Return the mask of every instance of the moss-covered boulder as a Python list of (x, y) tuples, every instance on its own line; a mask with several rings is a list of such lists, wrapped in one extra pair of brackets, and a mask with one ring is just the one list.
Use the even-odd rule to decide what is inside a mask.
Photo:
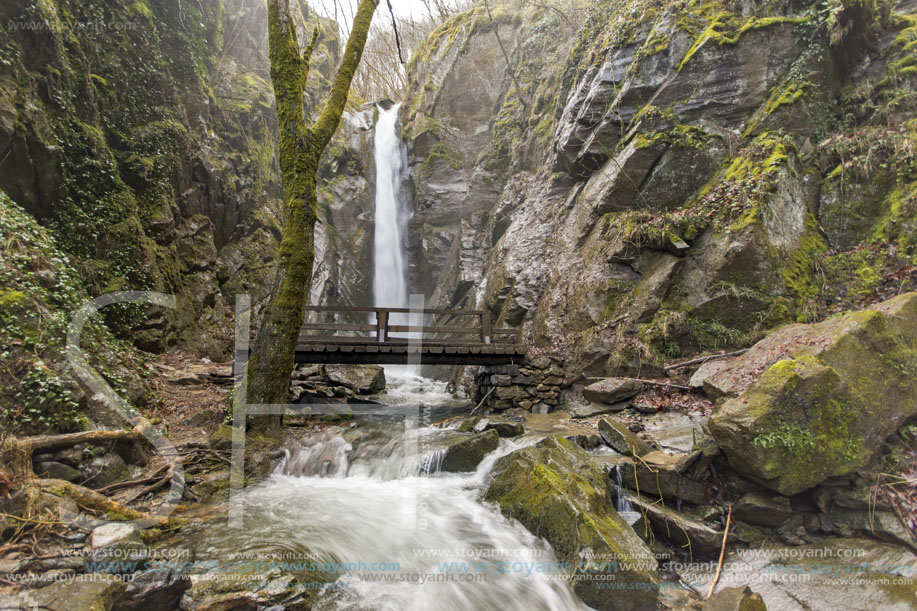
[(735, 385), (743, 393), (719, 405), (709, 423), (710, 431), (736, 470), (783, 494), (797, 494), (831, 477), (849, 474), (869, 463), (885, 439), (917, 412), (917, 293), (908, 293), (883, 303), (815, 325), (796, 325), (776, 331), (717, 375), (741, 381)]
[[(654, 609), (659, 579), (655, 557), (633, 530), (617, 513), (611, 505), (607, 478), (586, 452), (568, 440), (553, 435), (535, 445), (515, 451), (498, 460), (493, 471), (494, 480), (484, 498), (497, 504), (505, 515), (516, 519), (537, 536), (545, 538), (551, 545), (560, 562), (569, 563), (572, 589), (585, 603), (596, 609)], [(607, 587), (613, 580), (615, 588)]]
[(479, 434), (462, 434), (456, 433), (438, 457), (440, 461), (439, 470), (450, 472), (465, 472), (474, 471), (484, 458), (488, 454), (496, 449), (499, 443), (499, 435), (496, 430), (491, 429)]

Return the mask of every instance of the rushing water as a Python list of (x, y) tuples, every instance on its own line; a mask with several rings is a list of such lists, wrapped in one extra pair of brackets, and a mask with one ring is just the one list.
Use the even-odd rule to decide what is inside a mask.
[[(418, 409), (414, 417), (380, 418), (378, 423), (362, 421), (356, 427), (331, 429), (293, 446), (269, 478), (245, 492), (245, 527), (243, 532), (213, 531), (201, 552), (217, 557), (234, 553), (313, 553), (347, 566), (339, 580), (322, 591), (314, 608), (325, 610), (383, 610), (552, 609), (565, 610), (586, 609), (562, 580), (536, 573), (535, 563), (555, 563), (550, 547), (479, 499), (490, 471), (498, 458), (522, 445), (503, 439), (498, 449), (486, 457), (474, 473), (450, 474), (437, 472), (437, 441), (456, 432), (422, 425), (425, 411)], [(415, 403), (429, 401), (436, 392), (415, 393)], [(408, 391), (396, 384), (404, 413)], [(448, 564), (474, 562), (475, 567)]]

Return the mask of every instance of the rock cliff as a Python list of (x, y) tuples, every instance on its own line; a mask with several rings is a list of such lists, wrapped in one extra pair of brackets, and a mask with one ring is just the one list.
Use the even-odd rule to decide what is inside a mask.
[(592, 375), (652, 374), (664, 358), (753, 342), (769, 329), (790, 321), (808, 322), (860, 303), (892, 282), (913, 286), (910, 258), (915, 254), (911, 231), (915, 199), (915, 9), (914, 2), (660, 2), (590, 2), (583, 28), (573, 31), (562, 13), (520, 2), (494, 3), (493, 21), (478, 7), (439, 27), (411, 60), (409, 97), (403, 114), (415, 185), (414, 243), (415, 281), (438, 305), (486, 307), (507, 324), (524, 324), (527, 342), (565, 356), (568, 373)]

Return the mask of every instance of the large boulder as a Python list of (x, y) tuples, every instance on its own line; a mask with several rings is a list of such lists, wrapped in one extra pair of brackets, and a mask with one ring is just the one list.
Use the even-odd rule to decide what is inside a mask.
[(720, 404), (709, 421), (710, 432), (737, 471), (784, 495), (792, 495), (813, 487), (831, 477), (847, 475), (867, 465), (884, 441), (917, 411), (917, 293), (908, 293), (875, 306), (813, 325), (794, 325), (777, 330), (713, 376), (730, 382), (728, 394), (739, 395)]
[(326, 377), (331, 383), (348, 388), (359, 394), (371, 394), (379, 392), (385, 389), (386, 381), (383, 368), (376, 365), (327, 365), (325, 369)]
[[(557, 436), (551, 436), (533, 446), (518, 450), (499, 459), (493, 470), (494, 480), (485, 495), (486, 500), (496, 503), (505, 515), (516, 519), (537, 536), (545, 538), (551, 545), (559, 560), (574, 567), (571, 584), (574, 591), (587, 605), (599, 610), (655, 609), (659, 579), (657, 563), (653, 555), (632, 529), (611, 506), (607, 478), (586, 452), (572, 442)], [(615, 589), (603, 588), (611, 579), (616, 585)]]
[(607, 378), (586, 386), (583, 390), (583, 395), (586, 400), (596, 403), (613, 404), (623, 401), (635, 395), (643, 389), (643, 385), (640, 381), (624, 378)]

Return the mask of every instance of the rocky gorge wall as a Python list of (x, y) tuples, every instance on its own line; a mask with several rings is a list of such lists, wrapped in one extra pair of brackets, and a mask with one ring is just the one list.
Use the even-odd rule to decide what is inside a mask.
[[(564, 358), (567, 375), (658, 375), (663, 359), (754, 342), (770, 329), (790, 321), (808, 322), (913, 286), (913, 223), (917, 192), (914, 43), (917, 6), (912, 2), (655, 2), (590, 2), (583, 28), (574, 30), (560, 12), (511, 1), (494, 4), (493, 21), (478, 7), (439, 27), (415, 54), (409, 69), (410, 92), (402, 114), (414, 181), (413, 275), (436, 307), (487, 307), (501, 325), (523, 325), (526, 342)], [(508, 49), (510, 72), (498, 44)]]
[[(44, 1), (0, 4), (3, 45), (0, 49), (0, 188), (42, 224), (51, 228), (94, 295), (125, 289), (153, 290), (178, 295), (181, 307), (171, 312), (123, 308), (115, 315), (107, 312), (109, 324), (149, 350), (179, 345), (213, 357), (228, 354), (235, 294), (251, 293), (257, 315), (270, 287), (282, 223), (280, 208), (281, 185), (276, 160), (277, 129), (267, 55), (266, 8), (256, 0), (208, 0), (197, 3)], [(345, 292), (361, 285), (366, 253), (360, 250), (358, 231), (349, 231), (351, 243), (342, 248), (328, 227), (354, 225), (357, 213), (339, 214), (342, 201), (366, 208), (362, 136), (370, 126), (366, 118), (350, 112), (323, 164), (322, 218), (317, 243), (324, 262), (317, 270), (316, 292)], [(301, 12), (295, 8), (301, 36), (315, 24), (322, 28), (314, 75), (309, 84), (307, 105), (316, 106), (339, 56), (338, 25)]]
[[(3, 236), (0, 339), (7, 368), (0, 376), (0, 394), (9, 407), (1, 415), (26, 427), (81, 428), (81, 412), (94, 424), (119, 425), (69, 373), (62, 352), (66, 324), (83, 299), (121, 290), (150, 290), (176, 295), (178, 308), (110, 305), (103, 310), (106, 324), (119, 336), (148, 351), (179, 347), (213, 359), (227, 359), (232, 340), (234, 296), (250, 293), (256, 322), (269, 291), (282, 227), (280, 175), (276, 160), (277, 129), (267, 54), (266, 8), (260, 0), (205, 0), (190, 3), (36, 0), (0, 3), (0, 231)], [(363, 305), (369, 298), (365, 274), (371, 267), (371, 137), (372, 111), (360, 111), (355, 100), (322, 162), (314, 301)], [(149, 400), (139, 379), (145, 371), (129, 345), (96, 327), (84, 344), (101, 376), (138, 406)], [(338, 25), (305, 13), (300, 4), (293, 8), (301, 37), (316, 24), (322, 32), (307, 93), (307, 107), (317, 105), (339, 56)]]

